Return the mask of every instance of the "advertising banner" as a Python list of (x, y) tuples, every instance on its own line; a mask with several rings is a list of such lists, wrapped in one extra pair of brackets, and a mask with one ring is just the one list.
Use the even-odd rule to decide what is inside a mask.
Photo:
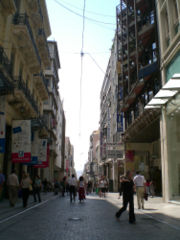
[(39, 168), (45, 168), (49, 166), (49, 144), (47, 143), (47, 139), (39, 139), (39, 147), (38, 160), (38, 164), (37, 164), (32, 167)]
[(38, 131), (34, 131), (33, 134), (32, 138), (31, 153), (31, 164), (33, 165), (38, 164), (38, 160), (39, 146), (39, 138), (38, 133), (39, 135)]
[(13, 120), (12, 127), (12, 162), (19, 163), (23, 163), (30, 162), (31, 160), (31, 121), (29, 120)]
[(0, 96), (0, 153), (4, 153), (5, 151), (5, 127), (6, 123), (5, 114), (5, 96)]
[(27, 163), (24, 164), (30, 166), (38, 164), (38, 160), (39, 146), (39, 135), (38, 131), (32, 131), (31, 136), (31, 161)]

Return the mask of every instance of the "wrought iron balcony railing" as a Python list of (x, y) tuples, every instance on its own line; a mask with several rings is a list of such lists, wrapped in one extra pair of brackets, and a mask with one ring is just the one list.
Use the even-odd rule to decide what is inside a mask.
[(30, 91), (26, 85), (23, 81), (21, 77), (17, 77), (19, 78), (15, 78), (14, 83), (15, 81), (15, 87), (23, 92), (27, 99), (31, 104), (33, 108), (36, 112), (37, 113), (39, 113), (39, 109), (37, 104), (33, 96), (30, 92)]
[(45, 33), (43, 29), (39, 29), (38, 34), (39, 36), (43, 37), (45, 46), (46, 46), (46, 48), (48, 55), (48, 56), (50, 60), (50, 55), (48, 46), (47, 39)]
[(32, 42), (37, 58), (40, 65), (41, 65), (41, 60), (38, 49), (36, 45), (36, 44), (33, 34), (28, 18), (27, 14), (15, 14), (13, 21), (14, 25), (26, 25), (27, 28)]
[(3, 48), (0, 46), (0, 64), (2, 64), (6, 71), (11, 77), (12, 73), (12, 65), (9, 60), (8, 57), (7, 57), (5, 52)]
[(34, 74), (34, 77), (38, 77), (37, 76), (42, 78), (42, 80), (47, 91), (48, 93), (48, 83), (43, 73), (42, 72), (38, 74)]

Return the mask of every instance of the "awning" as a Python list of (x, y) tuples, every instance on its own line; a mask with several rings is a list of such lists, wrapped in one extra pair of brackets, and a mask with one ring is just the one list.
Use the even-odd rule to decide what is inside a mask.
[(169, 102), (176, 94), (180, 92), (180, 74), (174, 74), (172, 78), (162, 87), (159, 91), (151, 100), (145, 107), (145, 109), (153, 109), (160, 108)]

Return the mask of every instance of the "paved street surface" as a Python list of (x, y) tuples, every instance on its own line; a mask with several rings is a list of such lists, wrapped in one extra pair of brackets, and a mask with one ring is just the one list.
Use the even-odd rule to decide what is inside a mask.
[(163, 204), (159, 198), (150, 199), (146, 204), (146, 210), (136, 210), (136, 224), (129, 224), (127, 211), (124, 213), (119, 221), (116, 220), (114, 216), (118, 208), (121, 207), (121, 200), (117, 199), (118, 194), (109, 194), (104, 200), (95, 195), (88, 196), (87, 200), (83, 203), (76, 202), (71, 204), (68, 197), (63, 198), (58, 196), (58, 197), (49, 194), (48, 197), (44, 197), (44, 201), (39, 204), (30, 204), (26, 210), (19, 206), (8, 214), (7, 215), (8, 210), (6, 207), (6, 213), (1, 214), (3, 211), (1, 202), (0, 205), (0, 239), (5, 240), (72, 240), (115, 240), (119, 239), (124, 240), (128, 239), (135, 240), (180, 240), (180, 205), (170, 204)]

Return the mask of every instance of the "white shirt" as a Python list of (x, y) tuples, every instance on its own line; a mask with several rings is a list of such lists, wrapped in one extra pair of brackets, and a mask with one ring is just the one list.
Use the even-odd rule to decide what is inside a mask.
[(77, 181), (75, 177), (71, 178), (70, 177), (69, 181), (68, 181), (70, 186), (76, 186), (77, 185)]
[(137, 188), (138, 187), (143, 187), (145, 182), (146, 182), (144, 176), (143, 175), (139, 175), (139, 174), (135, 176), (133, 180)]
[(14, 186), (18, 187), (19, 185), (19, 181), (17, 175), (14, 173), (13, 173), (9, 175), (7, 183), (9, 186)]

